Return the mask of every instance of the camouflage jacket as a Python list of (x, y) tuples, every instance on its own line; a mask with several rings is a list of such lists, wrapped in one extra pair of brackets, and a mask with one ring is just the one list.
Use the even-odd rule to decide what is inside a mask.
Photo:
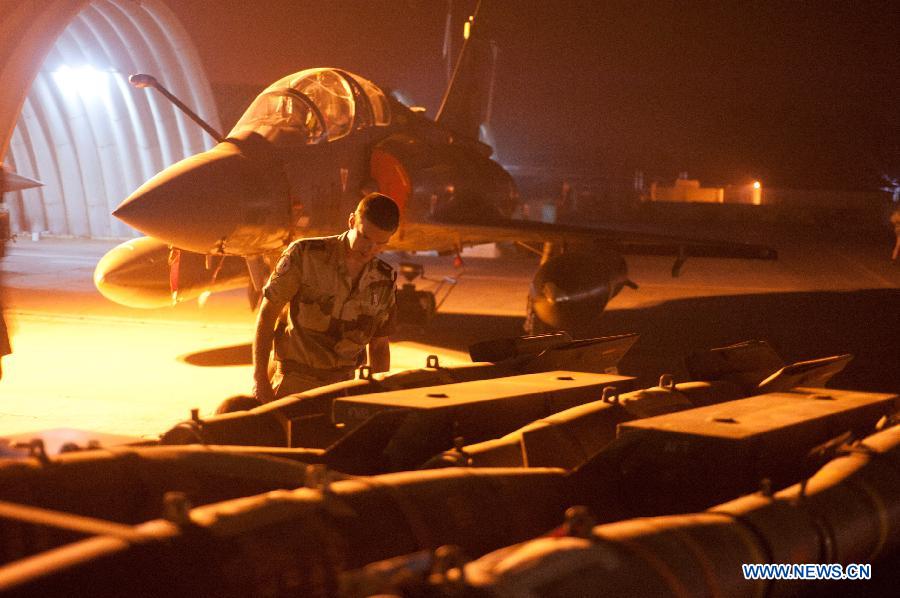
[(364, 266), (354, 284), (346, 265), (345, 253), (347, 249), (346, 233), (336, 236), (295, 240), (286, 248), (263, 291), (266, 298), (274, 302), (289, 304), (289, 316), (285, 326), (280, 326), (275, 339), (276, 359), (293, 361), (305, 366), (325, 370), (353, 368), (364, 359), (364, 349), (371, 339), (391, 335), (396, 318), (395, 285), (396, 274), (390, 265), (376, 258)]

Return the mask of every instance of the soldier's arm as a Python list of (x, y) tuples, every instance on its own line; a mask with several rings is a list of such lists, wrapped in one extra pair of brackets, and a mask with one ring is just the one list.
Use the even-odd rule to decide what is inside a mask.
[(275, 327), (279, 316), (285, 304), (263, 297), (257, 317), (253, 346), (253, 376), (254, 380), (253, 395), (260, 401), (264, 403), (274, 400), (274, 392), (268, 376), (268, 368), (275, 332)]
[(368, 345), (368, 362), (373, 372), (387, 372), (390, 368), (390, 348), (388, 336), (375, 337), (371, 339)]
[(263, 296), (258, 313), (253, 343), (253, 395), (262, 402), (274, 400), (274, 393), (268, 375), (269, 359), (275, 335), (275, 327), (283, 308), (299, 290), (302, 273), (300, 265), (302, 258), (302, 241), (295, 241), (284, 250), (263, 290)]

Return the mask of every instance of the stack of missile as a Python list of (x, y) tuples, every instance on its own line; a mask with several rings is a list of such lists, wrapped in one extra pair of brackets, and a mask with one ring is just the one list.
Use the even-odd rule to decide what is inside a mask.
[[(0, 498), (20, 504), (0, 503), (0, 587), (27, 595), (114, 595), (126, 586), (132, 595), (288, 596), (420, 592), (501, 595), (739, 595), (780, 590), (768, 582), (744, 582), (741, 562), (869, 562), (893, 553), (900, 538), (900, 427), (893, 425), (898, 396), (819, 388), (850, 359), (841, 356), (784, 366), (763, 343), (747, 343), (695, 356), (689, 370), (707, 381), (676, 384), (665, 376), (657, 387), (624, 393), (629, 377), (550, 369), (572, 346), (568, 341), (500, 364), (448, 368), (432, 367), (390, 379), (366, 378), (249, 411), (184, 422), (165, 435), (169, 442), (252, 437), (252, 424), (269, 417), (278, 446), (153, 446), (78, 452), (0, 462)], [(304, 438), (327, 438), (320, 430), (294, 429), (293, 420), (311, 415), (320, 420), (327, 409), (337, 441), (326, 447), (296, 446)], [(490, 397), (471, 384), (494, 369), (505, 378)], [(370, 394), (375, 384), (405, 386), (400, 393)], [(535, 378), (519, 394), (511, 390), (521, 376)], [(430, 453), (435, 438), (454, 448)], [(515, 405), (518, 411), (503, 419), (500, 405)], [(533, 390), (544, 379), (553, 380), (553, 390)], [(424, 386), (439, 376), (444, 385)], [(431, 439), (416, 439), (418, 429)]]

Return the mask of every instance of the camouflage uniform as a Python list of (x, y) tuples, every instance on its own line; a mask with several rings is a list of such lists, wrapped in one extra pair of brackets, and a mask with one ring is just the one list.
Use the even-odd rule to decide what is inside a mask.
[(289, 304), (289, 316), (286, 322), (279, 323), (275, 338), (275, 354), (278, 365), (274, 385), (277, 397), (352, 378), (354, 369), (365, 361), (365, 348), (372, 338), (388, 336), (392, 333), (396, 318), (395, 287), (396, 274), (391, 266), (376, 257), (362, 268), (356, 286), (347, 269), (345, 256), (348, 246), (346, 232), (337, 236), (303, 239), (293, 242), (283, 253), (263, 292), (269, 301)]

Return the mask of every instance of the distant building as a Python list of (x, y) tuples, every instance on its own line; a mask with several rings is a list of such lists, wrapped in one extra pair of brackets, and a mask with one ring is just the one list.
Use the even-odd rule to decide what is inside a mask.
[(682, 202), (719, 203), (725, 202), (724, 188), (718, 187), (701, 187), (699, 181), (694, 179), (678, 178), (671, 187), (659, 185), (656, 181), (650, 184), (649, 195), (645, 198), (651, 201)]

